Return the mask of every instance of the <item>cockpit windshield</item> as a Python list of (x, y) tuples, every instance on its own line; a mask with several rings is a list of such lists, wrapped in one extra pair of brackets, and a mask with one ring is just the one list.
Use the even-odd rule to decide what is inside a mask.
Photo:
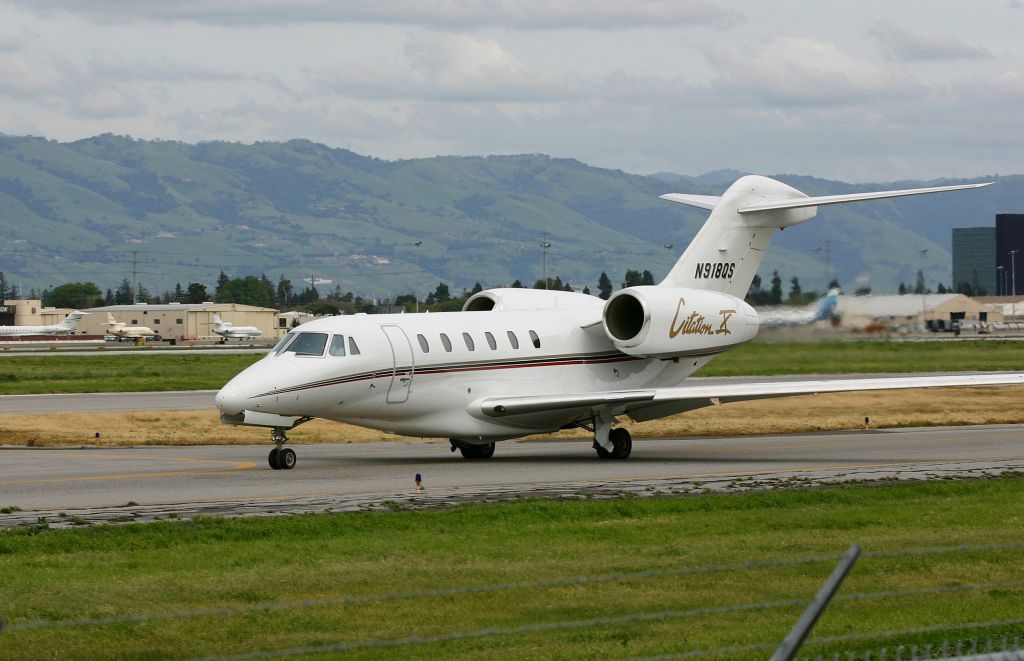
[(327, 343), (328, 334), (324, 333), (303, 332), (297, 334), (296, 339), (284, 347), (279, 353), (292, 353), (303, 356), (322, 356)]

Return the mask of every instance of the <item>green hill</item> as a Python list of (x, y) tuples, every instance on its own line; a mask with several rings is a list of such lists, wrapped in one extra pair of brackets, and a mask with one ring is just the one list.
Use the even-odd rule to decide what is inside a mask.
[[(705, 213), (656, 199), (665, 192), (720, 194), (735, 171), (689, 177), (667, 173), (640, 176), (541, 155), (450, 157), (385, 161), (302, 140), (248, 145), (220, 142), (194, 144), (139, 140), (107, 134), (69, 144), (28, 137), (0, 136), (0, 269), (11, 283), (40, 289), (70, 281), (92, 280), (102, 288), (114, 287), (136, 269), (139, 281), (152, 292), (195, 281), (212, 285), (221, 269), (231, 277), (265, 273), (274, 281), (282, 274), (296, 282), (314, 276), (360, 294), (385, 295), (415, 290), (423, 293), (445, 280), (456, 290), (480, 282), (485, 286), (540, 279), (542, 233), (552, 242), (547, 271), (579, 286), (594, 286), (602, 269), (617, 283), (628, 267), (664, 274), (703, 222)], [(1009, 209), (1024, 196), (1024, 176), (1010, 176), (985, 191), (823, 209), (815, 221), (780, 236), (766, 258), (762, 275), (777, 269), (787, 278), (798, 275), (805, 289), (822, 289), (826, 275), (824, 241), (830, 241), (829, 262), (842, 283), (851, 289), (857, 275), (868, 273), (874, 291), (890, 291), (924, 267), (929, 283), (950, 283), (950, 228), (992, 224), (994, 213)], [(812, 195), (917, 186), (924, 182), (894, 182), (864, 186), (783, 174), (777, 177)], [(918, 250), (929, 247), (925, 262)]]

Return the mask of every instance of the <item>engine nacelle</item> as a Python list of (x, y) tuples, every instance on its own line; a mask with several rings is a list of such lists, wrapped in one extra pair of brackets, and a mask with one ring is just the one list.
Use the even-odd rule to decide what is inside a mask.
[(752, 340), (757, 334), (759, 322), (757, 312), (742, 300), (727, 294), (705, 290), (651, 286), (638, 286), (619, 290), (606, 302), (602, 317), (605, 332), (619, 350), (629, 355), (649, 357), (659, 357), (709, 354), (724, 350)]
[(590, 295), (572, 292), (518, 288), (497, 288), (479, 292), (468, 299), (464, 305), (463, 311), (523, 311), (546, 310), (563, 310), (593, 308), (600, 309), (602, 303), (601, 299)]

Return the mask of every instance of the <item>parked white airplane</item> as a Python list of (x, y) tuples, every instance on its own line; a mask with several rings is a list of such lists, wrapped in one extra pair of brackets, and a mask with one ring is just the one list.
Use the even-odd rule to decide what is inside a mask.
[(838, 289), (831, 289), (828, 294), (814, 303), (804, 307), (785, 306), (770, 308), (763, 308), (758, 310), (759, 318), (759, 326), (764, 327), (775, 327), (805, 325), (819, 321), (830, 320), (835, 316), (840, 292)]
[(123, 339), (133, 339), (153, 337), (157, 335), (155, 331), (149, 327), (145, 326), (129, 326), (122, 322), (118, 322), (108, 311), (108, 324), (107, 333)]
[(262, 333), (259, 328), (252, 326), (235, 326), (230, 322), (226, 322), (222, 321), (218, 314), (214, 312), (213, 319), (213, 332), (219, 335), (226, 339), (233, 338), (249, 338), (260, 337)]
[(84, 316), (90, 313), (75, 310), (68, 314), (68, 316), (58, 324), (50, 325), (0, 326), (0, 336), (43, 335), (64, 335), (71, 334), (76, 330), (78, 321)]
[(803, 381), (686, 386), (679, 383), (715, 356), (754, 339), (760, 323), (756, 311), (742, 300), (775, 231), (810, 220), (821, 205), (980, 187), (984, 184), (819, 197), (810, 197), (780, 182), (760, 176), (745, 176), (720, 197), (668, 194), (663, 199), (711, 210), (710, 217), (665, 279), (658, 285), (620, 289), (607, 301), (577, 293), (519, 289), (489, 289), (469, 298), (462, 312), (409, 315), (338, 316), (311, 321), (287, 334), (267, 356), (232, 379), (215, 397), (223, 423), (270, 427), (275, 447), (268, 458), (272, 468), (293, 468), (297, 457), (285, 444), (285, 431), (313, 418), (324, 418), (411, 436), (449, 438), (465, 458), (491, 458), (497, 441), (578, 426), (593, 431), (596, 454), (603, 458), (625, 459), (632, 452), (629, 432), (613, 426), (619, 415), (642, 421), (727, 402), (790, 395), (859, 390), (1024, 383), (1024, 373)]

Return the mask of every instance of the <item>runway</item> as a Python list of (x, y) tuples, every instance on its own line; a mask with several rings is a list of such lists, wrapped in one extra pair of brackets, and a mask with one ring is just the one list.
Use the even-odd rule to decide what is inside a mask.
[[(612, 497), (620, 495), (694, 494), (853, 480), (914, 479), (987, 475), (1024, 470), (1024, 424), (970, 427), (922, 428), (727, 438), (635, 439), (632, 457), (626, 461), (598, 461), (587, 441), (508, 441), (499, 444), (493, 460), (469, 462), (450, 452), (446, 442), (407, 442), (295, 446), (299, 462), (293, 471), (270, 471), (265, 460), (270, 446), (145, 447), (102, 449), (0, 448), (0, 527), (34, 525), (43, 517), (49, 525), (60, 526), (214, 515), (272, 515), (309, 512), (426, 507), (522, 497)], [(426, 491), (415, 491), (415, 474), (421, 473)]]

